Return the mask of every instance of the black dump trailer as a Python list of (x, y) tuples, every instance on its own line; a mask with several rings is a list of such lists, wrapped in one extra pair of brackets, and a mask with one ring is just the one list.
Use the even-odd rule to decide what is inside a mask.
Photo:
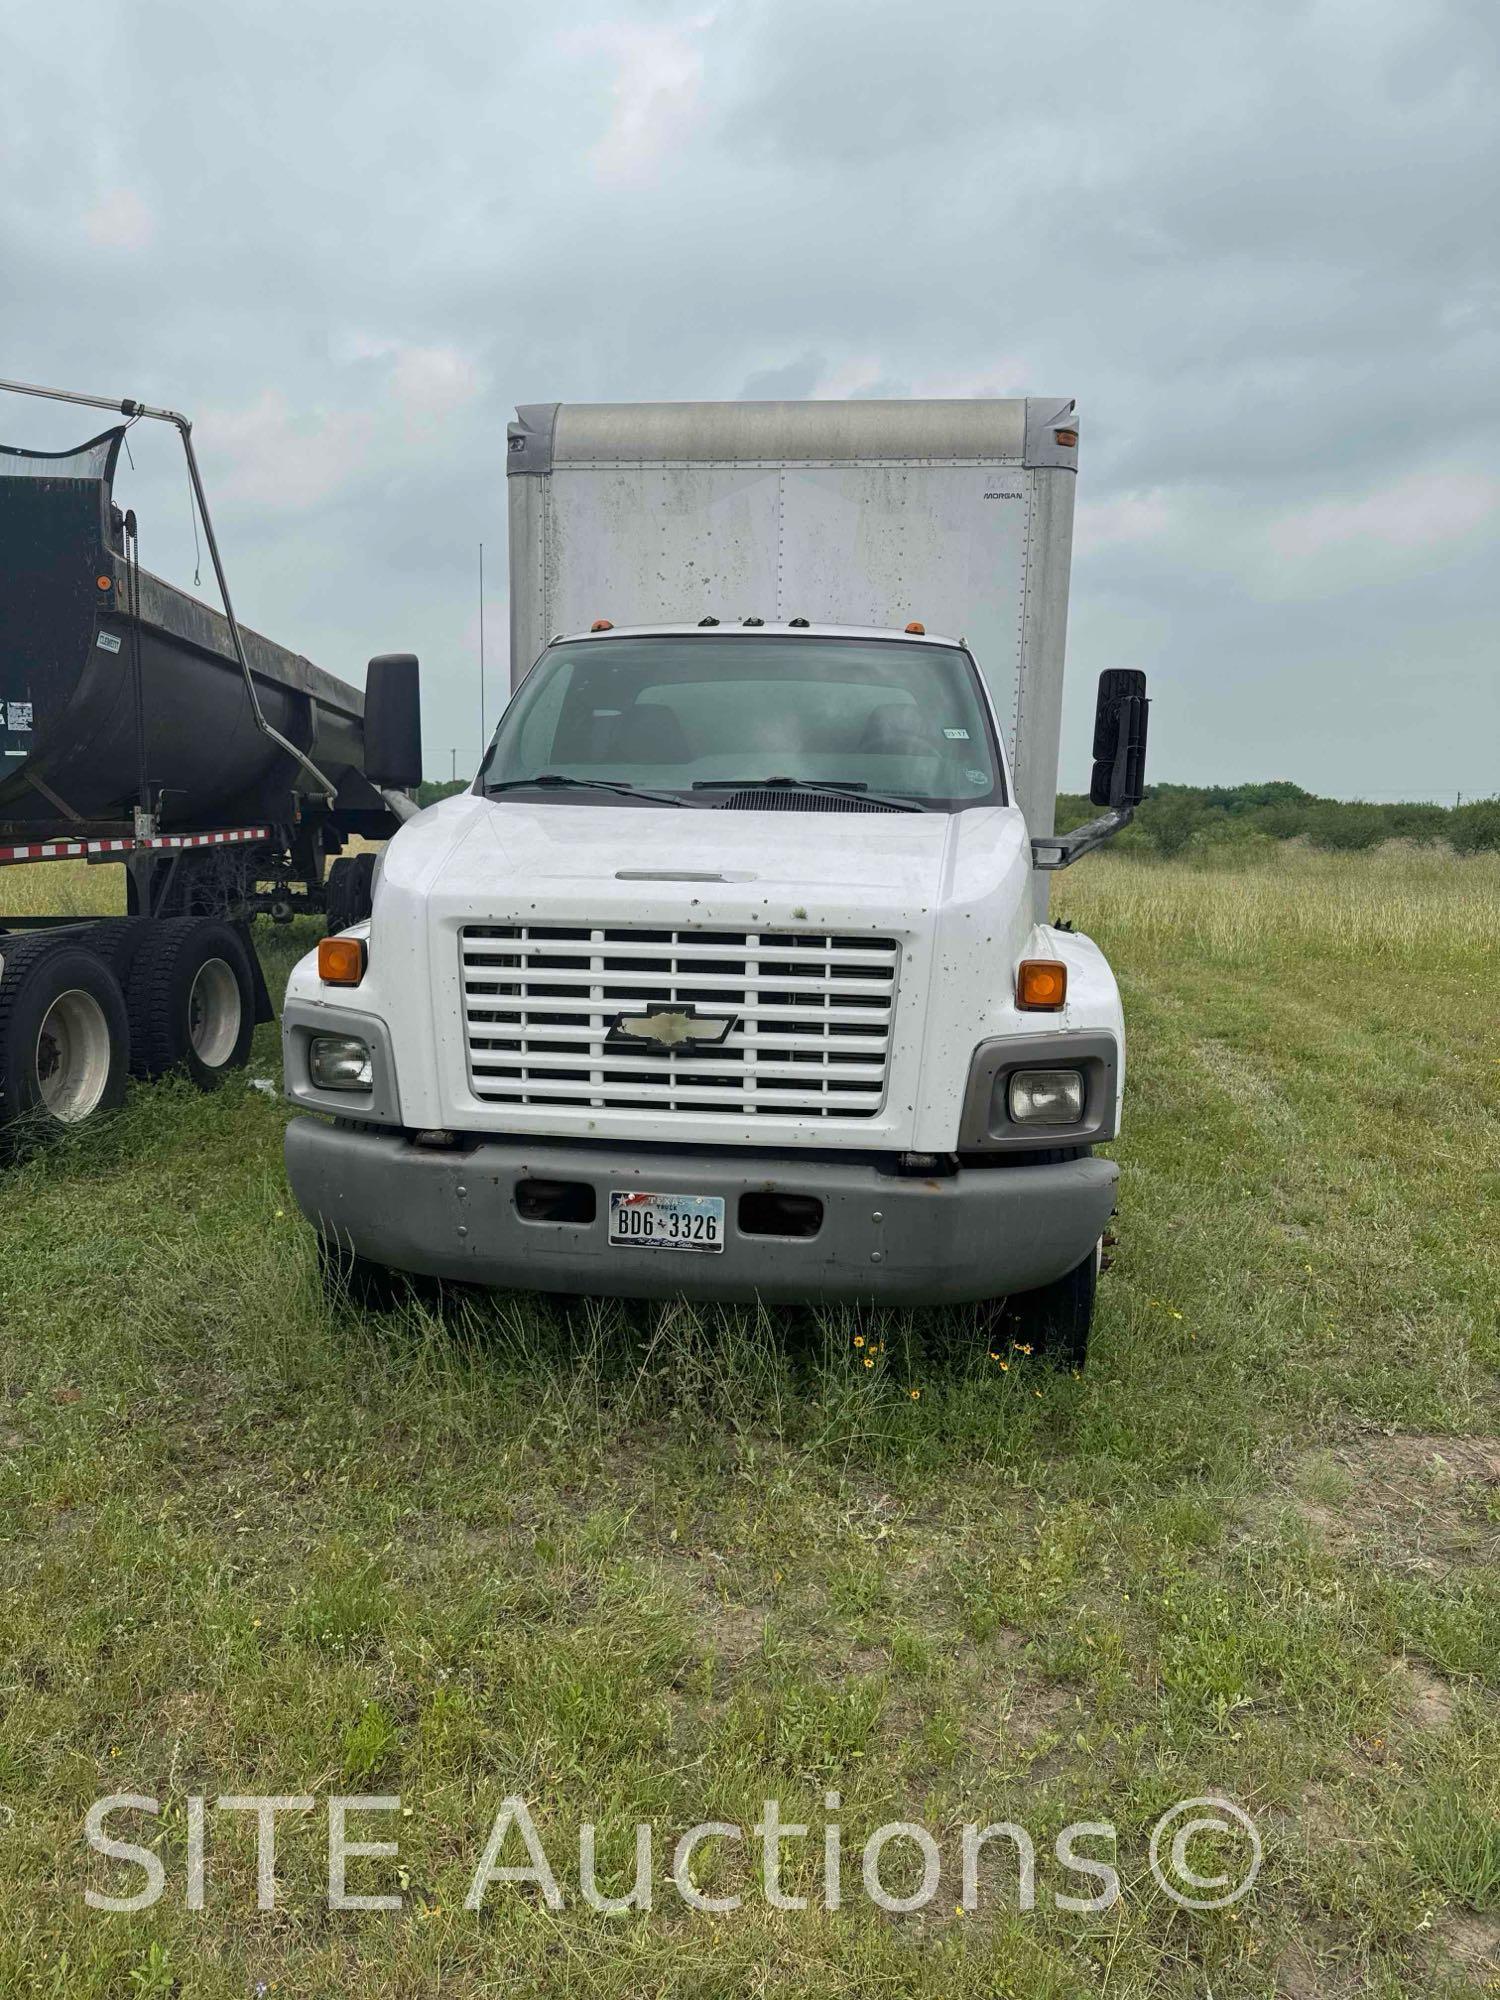
[[(1, 383), (1, 387), (119, 411), (126, 420), (63, 454), (0, 445), (0, 1134), (70, 1125), (119, 1100), (127, 1078), (181, 1070), (207, 1089), (247, 1058), (253, 1027), (273, 1013), (254, 947), (251, 920), (318, 912), (335, 931), (368, 915), (374, 854), (340, 855), (349, 841), (387, 838), (416, 808), (410, 794), (421, 776), (417, 661), (408, 654), (372, 660), (365, 694), (235, 620), (186, 419), (139, 405)], [(177, 425), (224, 607), (222, 613), (140, 567), (136, 519), (114, 502), (115, 470), (127, 428), (144, 416)], [(94, 920), (5, 913), (5, 864), (78, 859), (127, 869), (126, 916)]]

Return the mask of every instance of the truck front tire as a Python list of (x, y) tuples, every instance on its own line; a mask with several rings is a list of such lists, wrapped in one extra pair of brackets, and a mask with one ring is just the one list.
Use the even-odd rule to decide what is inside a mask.
[(413, 1294), (420, 1282), (401, 1272), (364, 1257), (343, 1244), (332, 1242), (321, 1234), (316, 1238), (320, 1280), (325, 1296), (331, 1304), (347, 1304), (361, 1312), (383, 1312), (395, 1309)]
[(1100, 1264), (1100, 1250), (1097, 1244), (1077, 1266), (1046, 1286), (981, 1307), (982, 1325), (990, 1338), (1042, 1358), (1053, 1365), (1079, 1371), (1085, 1366)]

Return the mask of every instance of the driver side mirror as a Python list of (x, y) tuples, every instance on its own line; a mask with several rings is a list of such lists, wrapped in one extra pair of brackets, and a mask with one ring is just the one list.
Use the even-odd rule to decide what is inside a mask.
[(1131, 668), (1102, 671), (1099, 679), (1093, 747), (1093, 771), (1089, 798), (1094, 805), (1118, 809), (1135, 809), (1143, 800), (1148, 708), (1145, 673)]
[(412, 790), (421, 783), (423, 770), (418, 659), (412, 654), (387, 654), (370, 659), (367, 674), (364, 710), (365, 772), (376, 785)]

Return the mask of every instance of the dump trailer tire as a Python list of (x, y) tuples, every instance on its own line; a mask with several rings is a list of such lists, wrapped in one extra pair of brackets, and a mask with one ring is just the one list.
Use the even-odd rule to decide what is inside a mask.
[(374, 874), (377, 857), (369, 852), (340, 858), (330, 866), (325, 897), (329, 933), (337, 933), (367, 919), (372, 911)]
[(79, 933), (76, 941), (102, 960), (116, 976), (123, 988), (127, 986), (135, 955), (149, 928), (148, 920), (131, 916), (93, 920)]
[(81, 943), (42, 937), (16, 944), (0, 939), (0, 1121), (12, 1150), (26, 1132), (40, 1139), (121, 1104), (130, 1072), (129, 1015), (120, 983), (107, 963)]
[(332, 861), (328, 869), (324, 886), (324, 905), (327, 929), (331, 935), (347, 928), (352, 919), (347, 915), (349, 905), (349, 880), (353, 857), (341, 857)]
[(180, 1070), (201, 1090), (217, 1089), (231, 1069), (243, 1067), (248, 1058), (256, 1020), (256, 985), (248, 948), (238, 928), (223, 919), (186, 917), (152, 922), (135, 952), (128, 985), (132, 1070), (145, 1079)]
[(353, 914), (348, 921), (352, 924), (366, 921), (372, 915), (374, 879), (377, 857), (374, 853), (365, 852), (351, 858), (351, 878), (350, 898)]

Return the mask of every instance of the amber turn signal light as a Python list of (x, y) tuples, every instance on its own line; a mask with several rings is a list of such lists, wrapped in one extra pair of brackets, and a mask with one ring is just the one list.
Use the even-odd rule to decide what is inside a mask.
[(318, 947), (318, 970), (320, 979), (328, 985), (356, 986), (361, 982), (366, 965), (367, 949), (364, 939), (345, 936), (331, 936), (320, 941)]
[(1054, 433), (1055, 440), (1061, 447), (1076, 447), (1078, 443), (1078, 432), (1074, 429), (1057, 429)]
[(1049, 959), (1028, 959), (1022, 961), (1018, 969), (1016, 992), (1018, 1009), (1030, 1011), (1056, 1011), (1064, 1007), (1067, 991), (1067, 967), (1063, 962)]

